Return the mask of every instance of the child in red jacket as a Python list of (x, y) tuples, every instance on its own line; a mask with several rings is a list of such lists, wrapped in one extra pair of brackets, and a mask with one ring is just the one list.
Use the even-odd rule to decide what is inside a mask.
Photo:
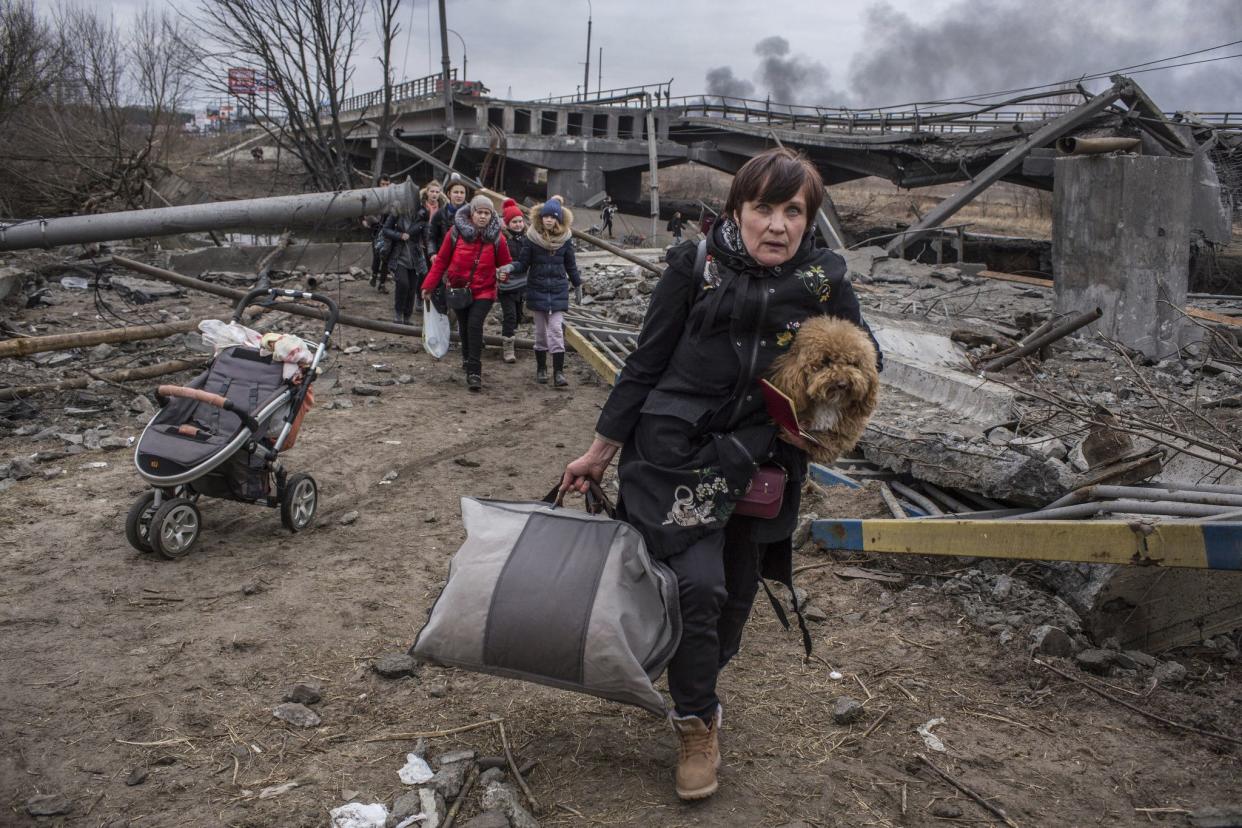
[(433, 291), (443, 279), (449, 290), (449, 303), (457, 317), (468, 390), (476, 392), (481, 390), (481, 360), (484, 322), (497, 297), (496, 268), (511, 263), (511, 256), (501, 233), (501, 222), (489, 197), (479, 194), (455, 213), (453, 227), (445, 237), (422, 287), (423, 299), (429, 300)]

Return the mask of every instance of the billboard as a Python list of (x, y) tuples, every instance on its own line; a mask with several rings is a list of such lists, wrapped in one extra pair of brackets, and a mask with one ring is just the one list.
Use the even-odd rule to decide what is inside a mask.
[(227, 80), (228, 92), (233, 95), (254, 95), (257, 89), (257, 75), (255, 69), (237, 67), (227, 69)]

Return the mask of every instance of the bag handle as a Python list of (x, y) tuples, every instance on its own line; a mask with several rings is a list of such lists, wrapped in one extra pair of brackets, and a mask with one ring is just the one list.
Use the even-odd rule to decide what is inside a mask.
[[(615, 506), (605, 491), (594, 481), (590, 481), (588, 489), (585, 495), (585, 512), (594, 515), (602, 513), (612, 519), (616, 519), (616, 510)], [(555, 508), (560, 508), (564, 506), (564, 493), (558, 483), (540, 501), (551, 505)]]

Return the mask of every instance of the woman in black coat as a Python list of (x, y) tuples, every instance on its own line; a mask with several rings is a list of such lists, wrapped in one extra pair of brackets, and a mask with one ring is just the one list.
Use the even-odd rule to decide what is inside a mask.
[(410, 325), (420, 283), (428, 271), (427, 259), (423, 249), (424, 235), (426, 231), (427, 209), (421, 205), (413, 215), (409, 207), (398, 201), (386, 217), (381, 232), (389, 241), (388, 265), (394, 276), (394, 304), (393, 323)]
[[(772, 423), (757, 385), (776, 357), (789, 349), (802, 322), (815, 315), (836, 315), (867, 330), (841, 256), (813, 245), (810, 220), (822, 203), (824, 188), (818, 172), (808, 161), (786, 150), (771, 150), (752, 159), (735, 176), (725, 211), (704, 243), (702, 260), (696, 243), (671, 248), (667, 268), (655, 289), (636, 350), (629, 357), (596, 425), (596, 438), (587, 453), (567, 465), (561, 489), (585, 491), (590, 480), (599, 481), (619, 449), (620, 516), (641, 531), (652, 554), (677, 574), (684, 634), (668, 668), (673, 723), (681, 743), (675, 786), (682, 799), (703, 799), (716, 791), (717, 733), (722, 715), (715, 687), (720, 669), (735, 655), (762, 575), (792, 586), (792, 539), (807, 463), (806, 443)], [(779, 515), (766, 521), (733, 514), (759, 464), (781, 465), (787, 480)]]

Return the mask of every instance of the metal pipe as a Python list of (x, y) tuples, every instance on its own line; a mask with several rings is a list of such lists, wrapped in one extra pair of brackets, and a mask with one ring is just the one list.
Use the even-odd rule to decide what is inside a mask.
[(227, 201), (101, 214), (30, 220), (13, 225), (0, 225), (0, 251), (108, 241), (141, 237), (170, 235), (232, 227), (256, 228), (261, 227), (317, 226), (328, 222), (378, 213), (401, 201), (416, 210), (418, 199), (417, 186), (409, 181), (399, 185), (332, 192)]
[(1033, 338), (1024, 345), (983, 365), (983, 372), (993, 372), (1001, 370), (1029, 355), (1097, 320), (1103, 315), (1102, 309), (1098, 307), (1074, 317), (1064, 320), (1038, 338)]
[(943, 515), (944, 513), (937, 505), (928, 498), (906, 485), (894, 480), (889, 484), (894, 492), (901, 495), (921, 508), (930, 515)]
[(1103, 502), (1094, 501), (1052, 509), (1044, 509), (1012, 517), (1002, 517), (998, 520), (1028, 519), (1033, 520), (1058, 520), (1091, 517), (1096, 515), (1121, 513), (1157, 516), (1165, 515), (1170, 516), (1199, 518), (1213, 516), (1226, 511), (1226, 507), (1197, 504), (1193, 503), (1122, 499)]
[(1119, 151), (1129, 152), (1138, 149), (1141, 144), (1140, 138), (1112, 137), (1086, 137), (1066, 136), (1059, 139), (1056, 143), (1056, 148), (1061, 154), (1070, 156), (1102, 154)]
[(944, 490), (926, 481), (921, 481), (921, 485), (930, 497), (938, 501), (946, 506), (950, 512), (963, 513), (968, 513), (976, 510), (964, 502), (954, 497)]
[[(109, 261), (119, 266), (164, 281), (236, 301), (245, 296), (246, 292), (207, 282), (164, 269), (118, 256), (113, 256)], [(385, 322), (351, 314), (341, 313), (337, 322), (342, 325), (381, 332), (409, 336), (422, 336), (422, 325), (407, 325)], [(326, 319), (328, 314), (322, 309), (295, 303), (280, 303), (273, 306), (273, 310), (315, 319)], [(503, 338), (492, 334), (485, 334), (482, 340), (488, 345), (501, 345)], [(533, 349), (533, 340), (520, 338), (515, 341), (516, 348)], [(451, 336), (456, 339), (458, 335), (454, 331)]]
[(1175, 487), (1155, 485), (1125, 486), (1100, 484), (1084, 487), (1073, 491), (1047, 505), (1043, 509), (1054, 509), (1086, 502), (1110, 498), (1129, 498), (1134, 500), (1180, 502), (1225, 506), (1242, 506), (1242, 488), (1221, 486), (1204, 489), (1179, 486)]

